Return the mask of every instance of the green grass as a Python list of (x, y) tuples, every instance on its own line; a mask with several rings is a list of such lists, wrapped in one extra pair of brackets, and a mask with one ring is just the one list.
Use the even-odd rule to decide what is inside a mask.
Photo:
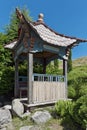
[(21, 119), (17, 117), (13, 118), (13, 122), (12, 120), (13, 124), (13, 125), (15, 129), (15, 130), (19, 130), (19, 128), (23, 126), (33, 125), (35, 124), (31, 121), (30, 121), (29, 117), (27, 118)]
[[(38, 125), (34, 123), (28, 118), (23, 119), (23, 120), (16, 117), (17, 118), (13, 118), (13, 125), (15, 129), (15, 130), (19, 130), (20, 128), (20, 127), (24, 126), (28, 126), (33, 125), (35, 128), (39, 128), (39, 130), (54, 130), (52, 129), (57, 130), (63, 130), (63, 128), (60, 124), (60, 120), (56, 119), (53, 119), (53, 118), (44, 124), (42, 124)], [(37, 130), (38, 129), (36, 129), (36, 130)]]

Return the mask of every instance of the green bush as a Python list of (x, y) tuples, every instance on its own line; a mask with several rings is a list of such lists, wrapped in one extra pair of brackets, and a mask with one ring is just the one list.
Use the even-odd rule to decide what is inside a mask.
[(73, 111), (73, 119), (82, 127), (80, 128), (86, 129), (87, 121), (87, 95), (85, 95), (81, 97), (76, 101)]
[(65, 100), (60, 100), (55, 104), (55, 108), (56, 114), (60, 117), (65, 117), (67, 114), (72, 115), (73, 115), (73, 111), (74, 103), (72, 101), (68, 100), (64, 101)]
[(68, 89), (68, 98), (74, 99), (76, 96), (76, 92), (74, 88), (75, 87), (69, 86)]
[(87, 85), (82, 85), (79, 90), (79, 97), (83, 96), (87, 94)]
[(87, 95), (85, 95), (81, 97), (75, 102), (67, 100), (68, 101), (65, 101), (61, 100), (56, 103), (55, 108), (55, 112), (54, 112), (57, 118), (62, 118), (62, 124), (67, 124), (65, 125), (67, 128), (68, 130), (70, 123), (72, 126), (72, 128), (76, 128), (76, 130), (85, 130), (87, 125)]
[(13, 90), (14, 82), (14, 68), (10, 66), (8, 67), (7, 67), (3, 70), (0, 82), (0, 95), (6, 94)]
[(87, 69), (84, 65), (83, 67), (74, 68), (68, 75), (68, 94), (69, 98), (71, 98), (75, 100), (76, 100), (82, 96), (87, 93)]

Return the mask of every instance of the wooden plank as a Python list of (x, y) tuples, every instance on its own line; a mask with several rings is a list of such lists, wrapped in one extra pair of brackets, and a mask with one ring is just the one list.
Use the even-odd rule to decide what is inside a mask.
[(49, 51), (55, 54), (56, 53), (57, 55), (59, 51), (59, 47), (52, 46), (48, 45), (43, 45), (44, 50)]
[(33, 103), (39, 103), (44, 102), (42, 103), (47, 102), (56, 101), (60, 99), (61, 98), (65, 98), (65, 82), (52, 82), (44, 81), (46, 82), (40, 81), (41, 82), (37, 81), (34, 81), (33, 84), (33, 99), (34, 99)]
[[(46, 102), (42, 102), (33, 104), (29, 104), (23, 103), (25, 106), (30, 107), (40, 106), (45, 105), (49, 105), (50, 103), (50, 105), (53, 104), (54, 104), (60, 100), (65, 100), (63, 101), (68, 100), (70, 99), (60, 98), (58, 100)], [(22, 101), (22, 100), (21, 99), (21, 101)]]

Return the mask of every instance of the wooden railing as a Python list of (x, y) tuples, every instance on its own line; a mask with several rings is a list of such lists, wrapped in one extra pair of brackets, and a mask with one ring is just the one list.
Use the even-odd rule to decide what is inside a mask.
[(33, 81), (42, 81), (55, 82), (64, 82), (65, 80), (65, 76), (57, 75), (43, 74), (33, 74)]
[[(65, 76), (57, 75), (43, 74), (35, 74), (37, 73), (33, 74), (32, 81), (42, 81), (55, 82), (64, 82), (65, 80)], [(27, 81), (27, 76), (19, 76), (19, 80), (20, 86), (21, 84), (25, 85)]]
[[(33, 74), (32, 78), (33, 84), (33, 103), (39, 103), (50, 102), (55, 101), (61, 98), (65, 98), (65, 76), (54, 75), (46, 74)], [(25, 76), (19, 76), (19, 89), (20, 97), (23, 97), (24, 90), (25, 91), (27, 92), (27, 77)]]

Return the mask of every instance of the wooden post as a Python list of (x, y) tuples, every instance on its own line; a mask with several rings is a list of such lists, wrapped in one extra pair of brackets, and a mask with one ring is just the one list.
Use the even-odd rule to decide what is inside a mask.
[(27, 94), (28, 98), (28, 104), (31, 104), (33, 101), (33, 87), (32, 83), (33, 69), (33, 54), (29, 53), (28, 54), (28, 78), (27, 83), (28, 81), (27, 87), (28, 85), (28, 96)]
[(18, 60), (16, 60), (15, 63), (15, 81), (14, 92), (14, 96), (17, 97), (18, 97), (18, 93), (19, 85), (19, 79), (18, 66)]
[(46, 74), (46, 58), (44, 58), (43, 61), (43, 74)]
[(67, 60), (63, 60), (63, 74), (65, 77), (65, 98), (69, 97), (68, 96), (67, 87)]
[(65, 77), (65, 60), (63, 58), (63, 74)]

